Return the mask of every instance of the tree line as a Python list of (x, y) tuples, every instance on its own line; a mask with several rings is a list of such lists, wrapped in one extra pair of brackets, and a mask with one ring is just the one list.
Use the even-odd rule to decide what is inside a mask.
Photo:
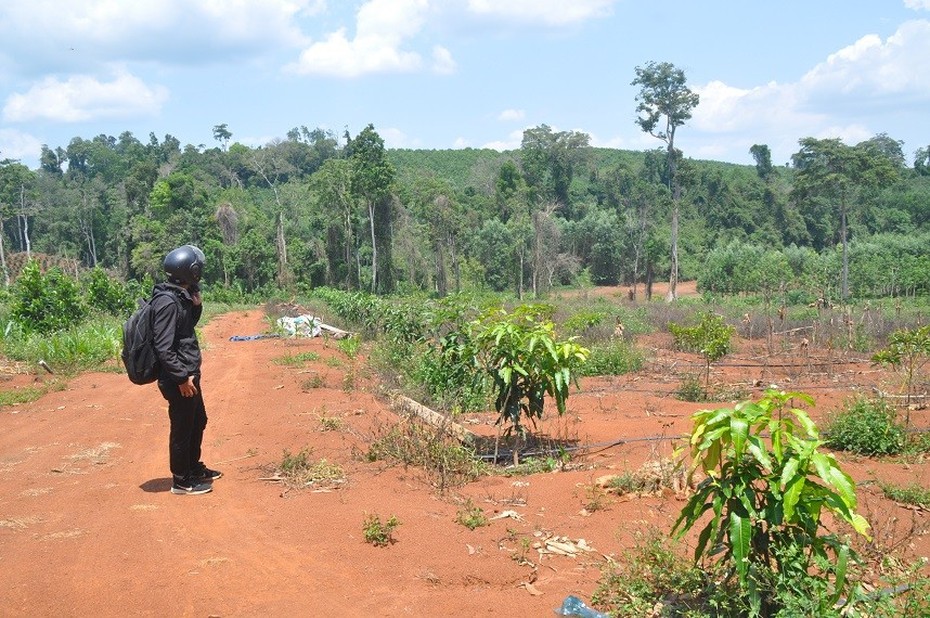
[[(666, 62), (637, 67), (639, 126), (662, 141), (665, 147), (639, 152), (591, 147), (588, 134), (539, 126), (525, 130), (519, 150), (388, 150), (373, 126), (339, 136), (323, 129), (293, 128), (283, 137), (255, 149), (236, 142), (228, 124), (213, 126), (214, 147), (183, 145), (171, 135), (142, 142), (128, 130), (118, 136), (74, 137), (66, 147), (43, 146), (37, 170), (13, 160), (0, 161), (0, 262), (6, 284), (16, 273), (9, 255), (43, 253), (76, 260), (87, 268), (100, 267), (126, 279), (160, 278), (162, 256), (177, 244), (194, 243), (207, 253), (206, 287), (250, 293), (321, 286), (386, 294), (398, 291), (424, 291), (441, 296), (463, 289), (486, 289), (538, 296), (561, 284), (629, 285), (631, 295), (651, 295), (652, 282), (662, 280), (698, 279), (706, 290), (751, 292), (769, 285), (807, 286), (812, 294), (836, 297), (930, 293), (920, 273), (930, 257), (927, 226), (930, 219), (930, 148), (919, 149), (909, 163), (899, 141), (883, 134), (850, 146), (837, 139), (802, 138), (789, 166), (774, 166), (766, 144), (752, 146), (753, 166), (689, 159), (674, 145), (675, 131), (684, 127), (699, 99), (686, 86), (683, 73)], [(770, 259), (728, 263), (758, 255), (776, 255), (777, 269)], [(751, 278), (746, 271), (763, 267), (765, 271)]]

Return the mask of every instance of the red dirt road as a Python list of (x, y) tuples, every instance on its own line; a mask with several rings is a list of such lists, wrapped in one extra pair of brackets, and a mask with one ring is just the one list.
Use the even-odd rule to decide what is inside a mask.
[[(367, 462), (360, 456), (378, 429), (398, 420), (360, 363), (353, 389), (344, 390), (344, 376), (352, 361), (325, 339), (230, 341), (230, 336), (258, 334), (267, 327), (262, 313), (255, 311), (215, 317), (204, 329), (204, 388), (209, 420), (204, 446), (204, 461), (226, 473), (206, 496), (175, 496), (169, 490), (166, 405), (154, 385), (137, 388), (119, 373), (87, 373), (34, 403), (0, 408), (0, 616), (548, 616), (569, 593), (590, 599), (605, 556), (619, 556), (638, 530), (669, 530), (683, 502), (673, 494), (628, 498), (604, 497), (600, 508), (588, 513), (596, 477), (633, 469), (672, 450), (672, 437), (689, 431), (689, 413), (705, 405), (680, 402), (672, 396), (687, 360), (652, 342), (648, 367), (638, 375), (588, 380), (570, 397), (568, 415), (543, 422), (540, 431), (595, 444), (642, 437), (578, 458), (573, 470), (518, 477), (486, 477), (447, 496), (438, 496), (418, 470)], [(924, 462), (890, 463), (862, 459), (843, 462), (859, 483), (864, 515), (910, 558), (930, 555), (927, 513), (880, 500), (874, 479), (930, 486), (930, 465)], [(338, 463), (346, 471), (347, 483), (330, 491), (290, 490), (264, 479), (287, 451), (295, 453), (312, 447), (312, 458)], [(821, 414), (831, 411), (858, 389), (885, 378), (864, 362), (798, 378), (787, 388), (811, 388)], [(377, 548), (363, 540), (363, 523), (367, 515), (400, 519), (393, 545)], [(714, 378), (750, 386), (758, 378), (778, 382), (779, 376), (735, 360), (733, 369), (721, 368)], [(496, 520), (473, 531), (454, 521), (466, 498)], [(546, 540), (556, 538), (591, 549), (570, 556), (546, 552)], [(273, 359), (308, 351), (318, 352), (321, 359), (298, 366), (275, 363)], [(471, 415), (468, 426), (478, 433), (493, 434), (493, 415)], [(2, 390), (47, 377), (35, 374), (0, 382)], [(911, 415), (915, 426), (930, 426), (926, 410)], [(308, 389), (307, 380), (319, 374), (323, 385)]]

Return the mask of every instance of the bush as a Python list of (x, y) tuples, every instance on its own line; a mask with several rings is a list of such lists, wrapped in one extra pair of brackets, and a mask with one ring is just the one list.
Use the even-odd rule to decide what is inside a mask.
[(84, 283), (86, 292), (86, 300), (89, 307), (94, 310), (107, 314), (119, 317), (128, 317), (136, 307), (136, 299), (139, 294), (135, 288), (108, 276), (104, 270), (98, 267), (91, 270)]
[(426, 474), (431, 485), (441, 492), (460, 486), (478, 479), (484, 471), (483, 465), (477, 458), (474, 450), (451, 439), (440, 430), (413, 422), (403, 422), (386, 429), (380, 436), (371, 443), (367, 456), (368, 461), (383, 461), (421, 468)]
[(681, 600), (677, 609), (685, 611), (701, 609), (702, 604), (698, 599), (706, 585), (704, 571), (682, 556), (683, 550), (665, 535), (655, 529), (638, 539), (634, 548), (624, 553), (623, 560), (619, 562), (609, 562), (603, 571), (592, 597), (592, 604), (618, 618), (656, 615), (653, 610), (671, 593)]
[(474, 505), (470, 499), (458, 511), (455, 520), (458, 524), (462, 525), (471, 530), (475, 530), (476, 528), (489, 525), (489, 521), (484, 511), (481, 507)]
[(689, 402), (703, 402), (708, 400), (708, 393), (698, 376), (693, 375), (689, 375), (684, 377), (676, 393), (676, 399)]
[(87, 314), (87, 309), (82, 301), (77, 282), (72, 278), (63, 274), (59, 268), (53, 268), (43, 274), (37, 262), (31, 259), (25, 266), (11, 289), (11, 317), (26, 331), (46, 334), (73, 326), (82, 320)]
[(822, 442), (816, 427), (804, 409), (790, 407), (795, 400), (813, 405), (813, 398), (803, 393), (789, 393), (768, 389), (760, 400), (742, 402), (733, 407), (697, 411), (692, 417), (695, 424), (690, 436), (692, 471), (700, 470), (704, 476), (672, 528), (678, 539), (697, 525), (702, 525), (694, 554), (696, 560), (734, 575), (739, 594), (754, 615), (824, 615), (853, 585), (847, 577), (847, 568), (854, 555), (847, 542), (828, 530), (824, 520), (827, 512), (868, 539), (868, 522), (856, 512), (857, 502), (853, 480), (839, 468), (834, 456), (817, 451)]
[(826, 445), (831, 448), (869, 456), (893, 455), (902, 452), (906, 444), (906, 431), (897, 421), (895, 409), (884, 400), (859, 397), (847, 403), (843, 410), (834, 416), (828, 423), (824, 431)]
[(636, 349), (634, 345), (623, 340), (615, 340), (607, 343), (592, 345), (590, 349), (590, 354), (586, 362), (581, 365), (578, 370), (580, 376), (620, 375), (637, 371), (642, 368), (644, 361), (644, 355), (640, 350)]

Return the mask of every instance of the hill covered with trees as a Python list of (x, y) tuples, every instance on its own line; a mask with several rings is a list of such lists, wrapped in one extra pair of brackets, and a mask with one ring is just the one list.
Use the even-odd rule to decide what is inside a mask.
[(66, 147), (44, 147), (37, 170), (8, 159), (0, 162), (0, 251), (5, 281), (17, 273), (11, 254), (45, 253), (106, 269), (126, 279), (159, 278), (164, 252), (181, 243), (198, 244), (208, 254), (207, 287), (240, 292), (322, 286), (386, 293), (417, 290), (439, 295), (466, 289), (510, 290), (519, 295), (542, 295), (557, 285), (586, 283), (629, 286), (635, 294), (649, 294), (651, 282), (670, 278), (671, 212), (677, 212), (678, 277), (697, 280), (708, 293), (785, 292), (816, 298), (930, 293), (925, 273), (930, 272), (930, 170), (926, 148), (909, 165), (898, 141), (884, 134), (851, 146), (834, 139), (802, 139), (789, 167), (773, 167), (767, 145), (753, 146), (754, 167), (690, 159), (678, 150), (629, 151), (591, 147), (586, 133), (554, 131), (545, 125), (526, 130), (518, 150), (388, 150), (371, 124), (353, 137), (299, 126), (280, 139), (254, 149), (236, 142), (225, 124), (215, 126), (216, 147), (183, 146), (172, 135), (142, 141), (130, 133), (73, 138)]

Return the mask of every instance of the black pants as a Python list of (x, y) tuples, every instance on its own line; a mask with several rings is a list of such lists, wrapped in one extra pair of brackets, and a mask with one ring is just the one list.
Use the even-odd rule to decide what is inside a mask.
[(176, 478), (186, 478), (200, 461), (202, 441), (207, 419), (200, 383), (200, 378), (196, 377), (194, 381), (198, 393), (192, 397), (183, 397), (177, 384), (159, 381), (158, 386), (160, 391), (169, 404), (168, 411), (170, 421), (169, 452), (170, 470)]

